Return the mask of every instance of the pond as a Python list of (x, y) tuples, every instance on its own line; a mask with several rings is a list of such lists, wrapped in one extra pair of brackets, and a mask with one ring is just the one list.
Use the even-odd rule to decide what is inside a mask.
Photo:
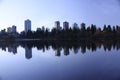
[(51, 45), (47, 45), (33, 46), (33, 43), (31, 44), (24, 42), (26, 43), (10, 43), (12, 44), (5, 43), (1, 43), (0, 46), (0, 80), (120, 80), (120, 49), (119, 51), (120, 46), (118, 45), (112, 45), (108, 47), (102, 44), (100, 45), (95, 43), (94, 45), (93, 43), (89, 46), (84, 46), (87, 44), (79, 46), (78, 45), (70, 46)]

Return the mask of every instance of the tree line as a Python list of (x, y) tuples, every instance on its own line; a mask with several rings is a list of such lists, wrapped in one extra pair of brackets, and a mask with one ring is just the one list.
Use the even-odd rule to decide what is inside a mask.
[(66, 29), (62, 29), (52, 28), (50, 32), (48, 28), (45, 29), (45, 28), (38, 29), (40, 30), (32, 31), (28, 31), (27, 33), (23, 32), (19, 34), (19, 38), (35, 39), (40, 39), (55, 40), (72, 40), (87, 39), (119, 39), (120, 37), (120, 26), (116, 25), (118, 26), (112, 26), (111, 28), (111, 25), (105, 25), (104, 24), (103, 29), (99, 28), (95, 25), (91, 24), (93, 25), (86, 27), (85, 24), (79, 28), (73, 27), (72, 29), (71, 27)]
[[(0, 49), (4, 50), (5, 51), (8, 49), (6, 48), (16, 49), (17, 52), (17, 48), (20, 46), (24, 48), (28, 47), (26, 48), (30, 49), (35, 48), (38, 50), (43, 50), (41, 51), (45, 52), (45, 50), (49, 50), (51, 47), (54, 51), (58, 51), (58, 52), (62, 50), (62, 48), (65, 52), (69, 52), (69, 50), (73, 50), (76, 54), (77, 53), (76, 51), (80, 50), (82, 54), (86, 53), (87, 50), (89, 50), (93, 52), (99, 49), (103, 48), (104, 50), (104, 51), (119, 50), (120, 50), (120, 40), (82, 40), (73, 42), (65, 41), (57, 41), (59, 42), (55, 41), (46, 41), (42, 40), (44, 41), (27, 41), (11, 42), (4, 42), (0, 43)], [(59, 53), (56, 55), (58, 56), (61, 54)], [(15, 54), (16, 54), (16, 52), (12, 52)], [(64, 54), (68, 55), (67, 53)]]
[(71, 29), (71, 27), (64, 29), (66, 28), (56, 29), (58, 28), (53, 28), (50, 30), (47, 28), (43, 28), (45, 27), (40, 28), (35, 31), (31, 31), (29, 30), (28, 32), (24, 32), (24, 31), (20, 33), (14, 33), (8, 34), (10, 33), (4, 33), (0, 34), (0, 40), (6, 40), (10, 39), (8, 40), (15, 39), (34, 39), (49, 40), (75, 40), (90, 39), (120, 39), (120, 26), (116, 25), (117, 26), (105, 25), (104, 24), (103, 28), (100, 28), (93, 24), (89, 25), (91, 26), (86, 27), (85, 23), (82, 23), (79, 29), (79, 27), (72, 27)]

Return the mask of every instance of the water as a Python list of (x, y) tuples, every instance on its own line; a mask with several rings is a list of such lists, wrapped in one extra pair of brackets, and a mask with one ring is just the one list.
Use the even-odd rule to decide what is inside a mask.
[(108, 47), (105, 47), (105, 45), (97, 46), (93, 45), (89, 47), (84, 46), (86, 45), (78, 46), (74, 45), (73, 47), (69, 46), (61, 46), (63, 47), (56, 45), (48, 45), (34, 46), (31, 44), (22, 44), (14, 43), (10, 44), (2, 43), (4, 44), (0, 45), (0, 80), (120, 80), (120, 53), (118, 44), (117, 46), (112, 45)]

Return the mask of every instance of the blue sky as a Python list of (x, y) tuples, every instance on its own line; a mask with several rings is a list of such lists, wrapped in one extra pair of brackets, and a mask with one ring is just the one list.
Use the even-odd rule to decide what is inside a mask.
[(13, 25), (16, 25), (19, 32), (24, 30), (24, 20), (29, 19), (32, 21), (32, 30), (36, 30), (37, 27), (40, 27), (44, 25), (46, 27), (52, 28), (54, 25), (54, 21), (60, 20), (59, 21), (61, 22), (61, 26), (62, 26), (62, 22), (66, 21), (70, 22), (70, 25), (74, 23), (75, 22), (79, 24), (82, 22), (84, 22), (88, 25), (92, 24), (92, 23), (97, 25), (98, 26), (103, 26), (104, 24), (119, 25), (120, 25), (120, 0), (0, 0), (0, 29), (3, 29), (9, 27)]

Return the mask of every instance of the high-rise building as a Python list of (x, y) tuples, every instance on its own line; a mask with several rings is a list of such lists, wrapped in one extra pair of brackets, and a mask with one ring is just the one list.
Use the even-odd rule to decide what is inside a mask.
[(54, 27), (58, 30), (61, 30), (60, 23), (59, 21), (55, 21), (54, 23)]
[(12, 27), (8, 27), (7, 30), (8, 33), (16, 33), (17, 31), (16, 30), (16, 26), (14, 24)]
[(31, 32), (31, 22), (28, 18), (26, 21), (25, 19), (25, 30), (26, 34), (30, 29)]
[(85, 23), (81, 23), (80, 26), (80, 27), (82, 31), (86, 29), (86, 27)]
[(12, 33), (16, 33), (17, 31), (16, 30), (16, 26), (14, 24), (11, 29), (12, 29)]
[(73, 29), (79, 29), (78, 24), (77, 23), (73, 23), (72, 25)]
[(2, 30), (1, 31), (2, 34), (6, 33), (6, 29), (4, 29)]
[(64, 23), (63, 21), (63, 28), (64, 30), (69, 29), (69, 23), (65, 21)]
[(7, 28), (7, 33), (11, 33), (12, 32), (12, 28), (10, 27)]
[(41, 28), (37, 28), (36, 32), (37, 31), (41, 31)]

